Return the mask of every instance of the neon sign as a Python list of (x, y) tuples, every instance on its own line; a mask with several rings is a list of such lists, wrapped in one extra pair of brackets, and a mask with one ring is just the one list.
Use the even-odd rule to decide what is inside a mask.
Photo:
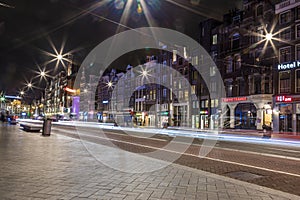
[(292, 97), (282, 96), (276, 96), (276, 101), (279, 102), (292, 102)]
[(223, 98), (222, 101), (225, 102), (232, 102), (243, 101), (247, 101), (247, 97), (234, 97), (230, 98)]
[(286, 70), (300, 67), (300, 61), (293, 61), (288, 63), (282, 64), (278, 64), (278, 70)]
[(76, 90), (66, 87), (65, 86), (64, 90), (71, 93), (76, 93)]

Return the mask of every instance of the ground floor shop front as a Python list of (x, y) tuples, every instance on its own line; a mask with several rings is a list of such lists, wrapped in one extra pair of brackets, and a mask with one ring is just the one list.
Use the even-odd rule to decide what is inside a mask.
[(275, 132), (291, 134), (295, 135), (300, 134), (300, 95), (291, 95), (287, 96), (283, 95), (281, 96), (275, 96), (273, 99), (274, 103), (273, 116), (273, 129)]
[(262, 130), (265, 126), (272, 127), (272, 95), (264, 94), (262, 95), (254, 95), (239, 97), (231, 97), (222, 99), (222, 109), (220, 119), (220, 124), (221, 128), (230, 128), (247, 129), (251, 129)]

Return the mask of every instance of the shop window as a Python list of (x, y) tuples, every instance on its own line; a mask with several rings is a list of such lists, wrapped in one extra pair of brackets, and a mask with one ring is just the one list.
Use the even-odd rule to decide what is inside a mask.
[(291, 84), (290, 83), (290, 71), (286, 71), (282, 72), (279, 72), (279, 93), (289, 93), (290, 91)]
[(280, 19), (279, 20), (280, 24), (282, 24), (287, 23), (291, 21), (291, 13), (292, 12), (288, 11), (287, 12), (280, 14)]
[(286, 48), (282, 48), (279, 50), (280, 56), (279, 54), (280, 58), (279, 56), (280, 63), (282, 63), (287, 62), (291, 60), (291, 47), (284, 47)]

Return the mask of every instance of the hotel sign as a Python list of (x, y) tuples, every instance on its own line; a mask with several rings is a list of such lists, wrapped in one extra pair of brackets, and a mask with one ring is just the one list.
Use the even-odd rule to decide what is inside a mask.
[(295, 68), (299, 68), (300, 66), (300, 61), (293, 61), (291, 62), (282, 64), (278, 64), (278, 70), (289, 70)]

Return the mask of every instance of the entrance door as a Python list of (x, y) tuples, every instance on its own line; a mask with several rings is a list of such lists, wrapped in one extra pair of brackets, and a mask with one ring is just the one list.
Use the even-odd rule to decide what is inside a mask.
[[(292, 132), (292, 114), (280, 114), (279, 117), (279, 131), (284, 132)], [(298, 121), (297, 119), (297, 123), (298, 125)]]
[(201, 118), (200, 125), (201, 123), (200, 128), (203, 129), (208, 128), (208, 115), (200, 115), (200, 120)]
[(300, 114), (297, 114), (296, 118), (296, 122), (297, 132), (300, 132)]

